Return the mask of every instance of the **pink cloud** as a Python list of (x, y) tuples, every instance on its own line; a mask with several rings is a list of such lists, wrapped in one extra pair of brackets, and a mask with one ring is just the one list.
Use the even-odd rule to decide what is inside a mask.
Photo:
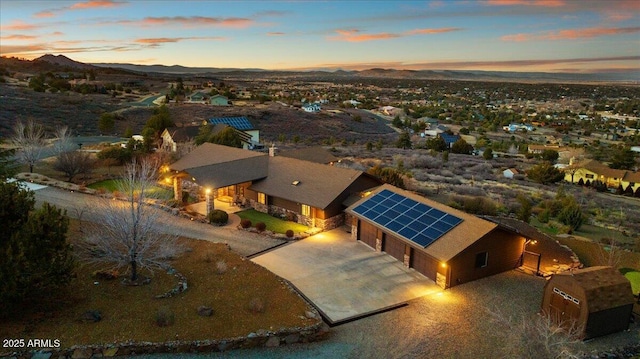
[(134, 42), (142, 44), (159, 45), (165, 43), (176, 43), (181, 41), (190, 40), (224, 40), (224, 37), (181, 37), (171, 38), (164, 37), (160, 38), (144, 38), (136, 39)]
[(401, 33), (387, 33), (367, 34), (361, 33), (361, 31), (357, 29), (343, 30), (344, 29), (334, 30), (339, 36), (330, 37), (329, 40), (352, 42), (361, 42), (397, 38), (418, 35), (437, 34), (463, 30), (460, 28), (427, 28), (423, 29), (417, 29), (411, 30)]
[(127, 20), (121, 21), (119, 23), (136, 26), (146, 26), (169, 25), (176, 25), (193, 27), (196, 26), (211, 26), (233, 28), (246, 28), (254, 24), (253, 20), (245, 18), (217, 18), (213, 17), (191, 16), (187, 17), (183, 16), (176, 16), (174, 17), (147, 17), (141, 20), (137, 20), (131, 21)]
[(55, 16), (54, 12), (49, 10), (44, 10), (46, 11), (41, 11), (33, 15), (37, 18), (50, 18)]
[(268, 32), (267, 35), (270, 36), (282, 36), (286, 34), (283, 32)]
[(449, 28), (435, 28), (417, 29), (408, 31), (403, 34), (409, 35), (428, 34), (435, 34), (444, 33), (463, 30), (461, 28), (457, 28), (451, 27)]
[(562, 0), (488, 0), (483, 3), (488, 5), (495, 6), (526, 6), (549, 7), (561, 7), (566, 5), (566, 2)]
[(504, 41), (519, 42), (539, 40), (564, 40), (571, 39), (592, 38), (606, 36), (610, 36), (640, 32), (640, 27), (609, 28), (599, 27), (592, 27), (594, 28), (572, 29), (560, 30), (560, 31), (535, 34), (521, 34), (506, 35), (500, 38)]
[(119, 6), (123, 4), (122, 2), (118, 2), (110, 0), (91, 0), (89, 1), (76, 3), (68, 7), (68, 9), (80, 9), (101, 8), (109, 8)]
[(39, 38), (36, 36), (28, 35), (14, 34), (16, 35), (1, 36), (0, 39), (5, 40), (33, 40)]
[(10, 25), (0, 26), (1, 31), (2, 30), (34, 30), (39, 28), (39, 26), (32, 24), (26, 23), (22, 21), (18, 20), (16, 20), (9, 24)]

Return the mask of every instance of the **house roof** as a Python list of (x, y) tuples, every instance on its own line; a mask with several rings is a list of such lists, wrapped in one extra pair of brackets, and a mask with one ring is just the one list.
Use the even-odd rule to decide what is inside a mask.
[(602, 266), (596, 266), (567, 272), (563, 272), (554, 275), (551, 280), (555, 278), (564, 281), (573, 281), (584, 290), (588, 304), (589, 312), (596, 312), (607, 309), (632, 304), (634, 300), (630, 282), (619, 272), (612, 267)]
[(338, 158), (334, 156), (331, 152), (319, 146), (310, 147), (299, 149), (295, 149), (282, 151), (279, 155), (286, 157), (293, 158), (318, 163), (326, 164), (338, 161)]
[[(375, 194), (384, 190), (388, 190), (417, 202), (421, 203), (456, 217), (462, 220), (460, 223), (452, 228), (422, 250), (438, 260), (445, 262), (449, 261), (485, 235), (497, 228), (497, 224), (485, 220), (415, 194), (388, 184), (384, 184), (371, 193)], [(349, 207), (346, 211), (351, 214), (378, 227), (379, 225), (355, 212), (354, 208), (371, 198), (372, 195), (363, 198)], [(400, 234), (389, 229), (385, 229), (410, 244), (416, 246), (414, 242)]]
[(599, 162), (594, 160), (590, 160), (579, 167), (581, 167), (586, 169), (599, 175), (603, 175), (608, 178), (619, 178), (619, 179), (623, 178), (626, 172), (625, 170), (613, 169)]
[(268, 176), (262, 180), (252, 184), (250, 189), (273, 196), (322, 209), (326, 208), (356, 180), (365, 174), (360, 171), (332, 166), (280, 156), (269, 157)]
[(640, 172), (635, 172), (627, 171), (623, 178), (623, 181), (636, 183), (640, 183)]
[(453, 144), (461, 138), (459, 135), (453, 135), (445, 133), (440, 133), (439, 136), (442, 137), (446, 144), (449, 145)]
[(266, 154), (220, 145), (209, 143), (204, 143), (174, 163), (170, 165), (170, 170), (186, 173), (195, 179), (198, 184), (215, 188), (223, 187), (244, 182), (252, 181), (266, 177), (268, 172), (269, 162)]
[(207, 120), (208, 123), (213, 125), (218, 124), (226, 124), (240, 130), (252, 130), (255, 128), (248, 119), (247, 117), (242, 116), (240, 117), (229, 117), (211, 118)]
[(165, 129), (170, 135), (174, 142), (178, 143), (179, 142), (188, 142), (192, 140), (196, 137), (199, 132), (200, 126), (189, 126), (187, 127), (173, 127)]

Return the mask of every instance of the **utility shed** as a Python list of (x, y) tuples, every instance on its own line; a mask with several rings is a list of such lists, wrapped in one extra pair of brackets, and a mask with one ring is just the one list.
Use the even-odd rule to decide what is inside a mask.
[(581, 329), (583, 339), (588, 339), (628, 329), (634, 301), (630, 282), (621, 274), (611, 267), (598, 266), (556, 274), (545, 284), (542, 306), (542, 312), (549, 315), (557, 324), (574, 324)]

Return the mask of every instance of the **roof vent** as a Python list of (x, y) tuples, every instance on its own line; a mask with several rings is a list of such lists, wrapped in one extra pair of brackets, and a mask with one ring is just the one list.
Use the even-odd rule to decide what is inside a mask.
[(292, 182), (293, 187), (294, 186), (298, 186), (300, 183), (300, 181), (296, 180)]

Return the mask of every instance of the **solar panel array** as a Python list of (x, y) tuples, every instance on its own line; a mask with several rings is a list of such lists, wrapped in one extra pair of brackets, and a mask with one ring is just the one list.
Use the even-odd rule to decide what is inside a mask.
[(221, 118), (212, 118), (208, 120), (209, 123), (214, 125), (217, 124), (226, 124), (239, 130), (249, 130), (253, 129), (253, 126), (249, 120), (245, 117), (223, 117)]
[(373, 195), (353, 209), (354, 212), (393, 232), (394, 232), (424, 248), (432, 243), (462, 222), (462, 219), (386, 189)]

